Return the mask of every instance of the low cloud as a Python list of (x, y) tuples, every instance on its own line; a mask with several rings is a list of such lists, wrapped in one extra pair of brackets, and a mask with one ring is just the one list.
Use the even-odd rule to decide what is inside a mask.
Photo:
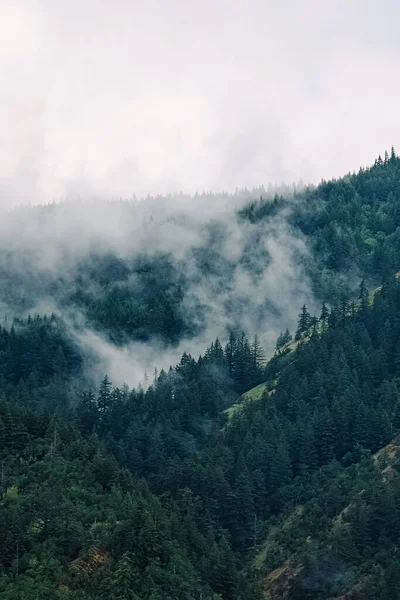
[[(245, 330), (250, 337), (257, 333), (268, 353), (272, 352), (277, 337), (282, 329), (295, 326), (298, 311), (303, 302), (313, 303), (309, 282), (302, 268), (302, 260), (308, 255), (304, 240), (291, 230), (288, 219), (290, 206), (272, 217), (254, 224), (238, 216), (237, 208), (257, 196), (260, 190), (235, 195), (151, 198), (144, 202), (78, 202), (15, 210), (8, 214), (0, 223), (0, 271), (1, 295), (5, 314), (15, 313), (52, 312), (62, 315), (84, 350), (90, 350), (92, 370), (96, 379), (106, 371), (117, 384), (136, 384), (143, 379), (144, 372), (176, 363), (184, 351), (198, 357), (217, 336), (224, 343), (231, 330)], [(114, 257), (122, 263), (111, 263), (113, 270), (120, 264), (130, 265), (140, 257), (156, 261), (167, 259), (173, 270), (167, 277), (177, 278), (182, 282), (183, 300), (176, 310), (192, 332), (173, 345), (154, 337), (146, 342), (135, 342), (124, 336), (118, 344), (112, 343), (105, 332), (96, 331), (84, 309), (70, 300), (79, 289), (77, 282), (84, 266), (84, 292), (97, 301), (106, 295), (107, 285), (89, 277), (88, 272), (98, 264), (107, 265), (108, 257)], [(113, 285), (129, 289), (133, 299), (140, 298), (142, 282), (134, 272), (114, 278)], [(274, 194), (272, 189), (263, 191), (266, 198)]]

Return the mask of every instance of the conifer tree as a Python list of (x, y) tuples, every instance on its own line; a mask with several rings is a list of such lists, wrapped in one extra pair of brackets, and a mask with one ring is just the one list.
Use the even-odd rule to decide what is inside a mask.
[(232, 331), (229, 336), (229, 339), (226, 345), (225, 350), (225, 356), (229, 374), (232, 378), (233, 377), (235, 365), (235, 356), (237, 348), (237, 342), (235, 334)]
[(105, 412), (111, 407), (112, 401), (112, 385), (107, 375), (106, 375), (100, 384), (98, 400), (98, 407), (101, 412)]
[(300, 339), (303, 333), (304, 333), (309, 329), (311, 320), (311, 316), (307, 309), (306, 305), (304, 304), (302, 308), (301, 312), (299, 315), (299, 319), (295, 337), (296, 340)]
[(265, 366), (265, 356), (263, 348), (256, 333), (250, 347), (251, 359), (251, 375), (253, 380), (252, 383), (257, 384), (262, 378), (263, 367)]
[(329, 310), (327, 307), (325, 302), (323, 302), (322, 305), (320, 317), (320, 321), (324, 330), (326, 326), (329, 314)]

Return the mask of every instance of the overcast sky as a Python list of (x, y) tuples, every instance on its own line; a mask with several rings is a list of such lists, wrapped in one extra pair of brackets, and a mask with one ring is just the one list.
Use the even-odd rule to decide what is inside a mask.
[(21, 202), (46, 202), (76, 195), (115, 197), (179, 191), (226, 190), (284, 181), (318, 181), (371, 163), (377, 154), (394, 144), (400, 150), (400, 44), (399, 39), (400, 3), (395, 0), (196, 0), (0, 0), (0, 201), (3, 207)]

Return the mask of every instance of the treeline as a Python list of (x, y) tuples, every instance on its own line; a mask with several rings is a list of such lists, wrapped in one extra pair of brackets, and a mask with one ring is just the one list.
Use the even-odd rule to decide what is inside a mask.
[[(305, 556), (302, 545), (308, 522), (270, 546), (262, 561), (263, 569), (272, 570), (294, 555), (310, 573), (324, 548), (324, 524), (339, 514), (349, 500), (350, 487), (330, 501), (327, 511), (325, 486), (330, 486), (332, 477), (346, 478), (352, 467), (393, 438), (400, 425), (397, 379), (400, 373), (400, 282), (394, 279), (385, 283), (371, 304), (364, 286), (361, 301), (353, 311), (350, 304), (323, 310), (317, 328), (308, 330), (306, 343), (301, 340), (293, 352), (288, 347), (265, 366), (260, 355), (256, 377), (266, 377), (269, 390), (260, 401), (247, 402), (228, 419), (220, 413), (237, 394), (242, 381), (233, 377), (257, 365), (258, 340), (250, 344), (245, 335), (232, 336), (224, 349), (217, 340), (198, 361), (186, 354), (175, 368), (159, 374), (146, 391), (114, 388), (106, 377), (97, 393), (85, 391), (78, 405), (66, 415), (51, 415), (41, 403), (18, 393), (20, 384), (9, 382), (0, 404), (0, 432), (2, 469), (1, 533), (2, 597), (13, 598), (22, 593), (27, 600), (40, 593), (42, 597), (119, 598), (127, 581), (133, 598), (212, 598), (215, 593), (228, 600), (259, 597), (257, 578), (248, 561), (263, 548), (263, 540), (280, 516), (300, 504), (307, 504), (322, 538), (319, 547), (310, 546)], [(353, 575), (341, 578), (342, 591), (368, 568), (367, 552), (388, 552), (397, 538), (393, 527), (386, 545), (380, 537), (386, 526), (382, 516), (364, 554), (359, 549), (345, 565)], [(26, 322), (21, 329), (25, 337), (40, 324), (51, 329), (51, 319)], [(374, 581), (387, 581), (394, 563), (385, 559)], [(325, 580), (307, 593), (309, 598), (323, 598), (329, 588)], [(56, 373), (42, 373), (41, 388), (45, 395)], [(364, 520), (388, 500), (384, 497), (364, 509)], [(333, 562), (331, 579), (338, 589)], [(303, 578), (298, 580), (294, 589), (301, 590)], [(344, 557), (337, 563), (342, 570)]]
[[(369, 168), (297, 193), (292, 197), (254, 200), (235, 212), (198, 224), (198, 230), (191, 224), (192, 244), (185, 240), (179, 253), (126, 244), (125, 253), (110, 248), (110, 240), (90, 246), (86, 256), (74, 255), (64, 238), (60, 248), (49, 246), (50, 264), (52, 255), (65, 254), (65, 268), (57, 262), (50, 269), (42, 266), (39, 241), (32, 249), (11, 252), (6, 246), (0, 254), (0, 299), (16, 313), (25, 313), (50, 297), (72, 318), (78, 313), (87, 324), (120, 345), (128, 340), (146, 341), (154, 337), (168, 345), (176, 345), (181, 339), (195, 336), (205, 328), (209, 307), (197, 290), (203, 286), (215, 291), (224, 314), (230, 314), (232, 329), (244, 322), (245, 313), (243, 293), (235, 293), (230, 284), (237, 278), (238, 270), (256, 282), (271, 260), (265, 240), (280, 225), (296, 238), (303, 238), (310, 253), (293, 258), (292, 268), (310, 279), (317, 299), (333, 303), (350, 294), (353, 287), (363, 276), (371, 287), (379, 284), (399, 269), (400, 239), (399, 195), (400, 161), (393, 150)], [(53, 236), (60, 218), (57, 205), (21, 217), (21, 228), (30, 228), (24, 218), (38, 218), (37, 229), (43, 223), (44, 238)], [(247, 309), (254, 311), (254, 322), (267, 327), (268, 317), (279, 312), (281, 307), (267, 297), (264, 304), (249, 297)], [(129, 225), (136, 214), (122, 205), (118, 208), (122, 219)], [(229, 251), (230, 244), (236, 244), (232, 231), (238, 232), (240, 243), (235, 258)], [(170, 220), (182, 226), (178, 215), (172, 215)], [(227, 292), (218, 296), (220, 290)]]
[[(278, 337), (276, 355), (266, 364), (258, 337), (250, 341), (244, 333), (233, 331), (224, 347), (217, 339), (198, 360), (185, 353), (177, 366), (158, 374), (141, 389), (116, 388), (106, 375), (98, 389), (75, 389), (82, 380), (82, 357), (59, 317), (33, 317), (5, 325), (0, 330), (0, 593), (3, 599), (118, 600), (259, 600), (265, 594), (281, 598), (324, 600), (355, 590), (369, 600), (398, 599), (400, 492), (397, 446), (372, 457), (400, 432), (400, 280), (392, 276), (399, 268), (397, 196), (399, 192), (400, 161), (393, 152), (368, 169), (334, 182), (326, 183), (291, 200), (291, 224), (307, 236), (312, 254), (308, 268), (323, 303), (319, 315), (312, 316), (303, 304), (293, 341), (288, 329)], [(81, 304), (93, 323), (119, 343), (127, 336), (166, 335), (172, 343), (187, 332), (180, 308), (185, 283), (164, 258), (129, 266), (112, 258), (82, 265), (81, 278), (64, 307)], [(270, 207), (256, 202), (238, 217), (254, 224), (290, 207), (279, 199)], [(372, 299), (364, 282), (352, 297), (340, 283), (349, 271), (384, 284)], [(279, 591), (268, 585), (268, 573), (285, 565), (297, 575)], [(224, 412), (241, 394), (261, 382), (266, 388), (261, 400), (245, 398), (233, 412)], [(213, 262), (213, 254), (200, 250), (197, 257), (206, 274), (222, 266)], [(161, 304), (154, 304), (158, 290)], [(144, 321), (135, 320), (142, 310)]]
[[(289, 213), (289, 220), (294, 232), (302, 232), (311, 253), (306, 263), (306, 269), (313, 283), (316, 296), (331, 302), (338, 301), (342, 295), (349, 295), (355, 275), (360, 279), (364, 277), (373, 283), (381, 283), (384, 278), (389, 277), (399, 269), (400, 241), (400, 214), (399, 209), (400, 187), (400, 159), (392, 148), (391, 153), (385, 152), (384, 158), (378, 157), (372, 167), (360, 169), (358, 173), (350, 174), (337, 180), (323, 181), (317, 188), (309, 188), (296, 195), (293, 201), (278, 199), (271, 205), (263, 200), (253, 202), (239, 213), (253, 224), (270, 218), (271, 214), (282, 209)], [(351, 274), (350, 278), (342, 277), (347, 273)]]
[[(264, 537), (282, 511), (313, 498), (317, 510), (325, 511), (325, 506), (318, 504), (320, 486), (327, 482), (317, 474), (328, 465), (336, 472), (362, 460), (367, 452), (374, 452), (389, 442), (400, 426), (398, 392), (400, 333), (400, 283), (395, 279), (386, 283), (371, 305), (364, 285), (360, 302), (352, 312), (350, 303), (321, 311), (326, 323), (321, 331), (311, 329), (309, 341), (277, 355), (267, 366), (265, 373), (271, 390), (262, 400), (245, 403), (223, 428), (212, 428), (202, 446), (188, 445), (183, 436), (175, 448), (161, 428), (161, 422), (178, 414), (185, 405), (185, 397), (174, 385), (175, 372), (164, 375), (146, 393), (142, 392), (142, 404), (150, 417), (152, 405), (158, 409), (167, 404), (169, 408), (160, 422), (150, 420), (153, 437), (140, 445), (140, 437), (145, 428), (139, 419), (143, 409), (137, 410), (135, 391), (126, 401), (118, 404), (120, 420), (119, 431), (110, 431), (110, 425), (118, 422), (112, 408), (107, 416), (99, 397), (97, 415), (108, 447), (120, 461), (147, 478), (154, 491), (170, 494), (182, 503), (182, 490), (188, 488), (196, 499), (196, 522), (199, 529), (211, 525), (223, 532), (224, 542), (238, 555), (255, 554), (262, 546)], [(272, 547), (264, 562), (264, 568), (271, 569), (281, 566), (282, 556)], [(180, 374), (188, 382), (196, 382), (199, 373), (190, 361)], [(235, 598), (227, 580), (221, 590), (224, 598)], [(184, 422), (175, 422), (175, 431), (186, 432)], [(308, 598), (323, 598), (324, 586)], [(338, 504), (333, 503), (333, 510), (343, 509), (343, 497)], [(134, 448), (136, 464), (127, 455)], [(360, 557), (358, 567), (361, 572), (366, 566)], [(344, 578), (341, 585), (344, 590), (350, 579)], [(296, 548), (296, 540), (291, 540), (290, 546)], [(303, 539), (301, 530), (295, 534)], [(213, 360), (222, 355), (217, 351)]]
[(221, 413), (244, 391), (257, 384), (263, 379), (265, 371), (265, 359), (257, 335), (251, 345), (243, 332), (237, 336), (232, 332), (224, 350), (218, 338), (197, 361), (191, 355), (184, 353), (179, 364), (168, 372), (162, 371), (146, 391), (142, 389), (114, 388), (106, 375), (97, 394), (90, 390), (83, 393), (81, 401), (75, 412), (83, 433), (90, 434), (95, 431), (104, 438), (109, 449), (118, 457), (120, 462), (137, 475), (145, 477), (156, 484), (157, 489), (170, 489), (162, 483), (165, 476), (165, 466), (168, 461), (179, 461), (200, 451), (216, 426), (221, 420)]

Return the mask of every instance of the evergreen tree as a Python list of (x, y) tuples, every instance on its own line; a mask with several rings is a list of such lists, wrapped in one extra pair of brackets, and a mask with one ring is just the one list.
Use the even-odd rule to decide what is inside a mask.
[(296, 340), (300, 339), (303, 333), (307, 332), (310, 326), (311, 322), (311, 316), (307, 309), (306, 305), (304, 304), (302, 308), (301, 312), (299, 315), (299, 319), (295, 337)]
[(322, 305), (320, 317), (320, 321), (322, 324), (324, 330), (326, 326), (329, 314), (329, 311), (327, 307), (325, 302), (323, 302)]
[(236, 337), (232, 331), (229, 336), (229, 340), (225, 348), (225, 356), (227, 364), (229, 374), (232, 378), (234, 374), (235, 362), (235, 356), (237, 348), (237, 342)]
[(140, 600), (134, 590), (139, 588), (139, 575), (135, 568), (133, 557), (132, 558), (128, 552), (125, 552), (118, 562), (116, 566), (112, 584), (111, 597), (116, 600)]
[(97, 402), (99, 410), (103, 413), (107, 411), (111, 408), (112, 402), (112, 395), (111, 391), (112, 389), (112, 385), (107, 375), (106, 375), (100, 384), (98, 400)]

